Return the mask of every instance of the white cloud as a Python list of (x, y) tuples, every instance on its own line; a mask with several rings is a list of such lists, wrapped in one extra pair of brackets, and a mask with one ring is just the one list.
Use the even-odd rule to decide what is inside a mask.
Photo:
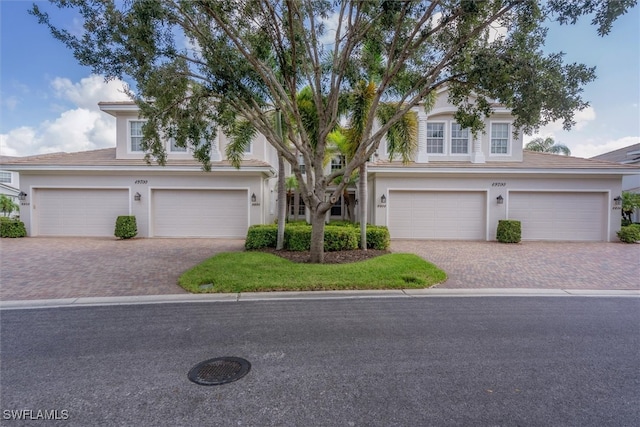
[(111, 147), (115, 146), (115, 119), (100, 111), (97, 104), (101, 101), (123, 101), (128, 99), (123, 90), (123, 83), (119, 81), (111, 81), (106, 84), (101, 76), (92, 75), (75, 83), (68, 79), (58, 77), (51, 81), (51, 89), (58, 100), (73, 104), (73, 108), (67, 108), (60, 112), (59, 116), (53, 120), (48, 120), (35, 127), (20, 127), (12, 130), (5, 134), (0, 135), (0, 150), (3, 155), (21, 156), (65, 151), (72, 152)]
[(640, 136), (626, 136), (618, 139), (605, 141), (601, 143), (595, 142), (586, 142), (582, 144), (579, 144), (571, 148), (572, 154), (574, 156), (588, 158), (609, 152), (635, 144), (640, 143)]

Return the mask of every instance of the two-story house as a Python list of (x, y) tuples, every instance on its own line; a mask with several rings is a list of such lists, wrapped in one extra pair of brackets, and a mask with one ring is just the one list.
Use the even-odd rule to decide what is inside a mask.
[[(368, 178), (370, 223), (389, 226), (391, 238), (493, 240), (499, 219), (521, 220), (524, 240), (611, 241), (620, 226), (619, 202), (623, 176), (640, 173), (639, 167), (608, 162), (524, 151), (522, 136), (514, 133), (513, 119), (508, 110), (496, 105), (493, 114), (485, 123), (485, 132), (474, 136), (454, 122), (454, 107), (448, 104), (446, 91), (441, 91), (435, 106), (428, 115), (419, 109), (418, 149), (412, 163), (389, 162), (384, 143), (370, 163)], [(21, 173), (20, 189), (28, 195), (22, 203), (21, 215), (30, 236), (112, 236), (117, 215), (136, 215), (139, 237), (215, 237), (244, 238), (249, 225), (271, 223), (276, 219), (277, 154), (262, 135), (257, 136), (246, 153), (241, 169), (233, 168), (224, 156), (227, 139), (221, 132), (213, 143), (211, 172), (204, 172), (188, 150), (166, 141), (168, 158), (166, 166), (147, 165), (141, 146), (141, 120), (136, 105), (129, 102), (101, 102), (100, 109), (116, 118), (116, 147), (76, 153), (63, 153), (4, 160), (0, 168)], [(339, 200), (327, 218), (344, 216), (345, 200)], [(341, 167), (337, 160), (326, 167)], [(298, 213), (305, 214), (303, 205)]]

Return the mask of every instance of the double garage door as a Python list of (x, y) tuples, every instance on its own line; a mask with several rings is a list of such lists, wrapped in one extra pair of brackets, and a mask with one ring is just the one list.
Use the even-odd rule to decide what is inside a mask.
[(606, 241), (606, 212), (607, 201), (605, 193), (596, 193), (588, 192), (580, 193), (558, 192), (510, 192), (508, 203), (508, 218), (521, 221), (523, 240), (578, 241)]
[(177, 190), (164, 189), (152, 191), (152, 235), (156, 237), (208, 237), (245, 238), (248, 227), (248, 208), (249, 202), (246, 190)]
[(33, 204), (33, 214), (36, 221), (34, 233), (41, 236), (95, 236), (99, 237), (114, 236), (115, 223), (117, 216), (129, 214), (129, 189), (36, 189)]
[(418, 239), (476, 240), (486, 240), (486, 192), (446, 191), (390, 191), (388, 201), (388, 221), (391, 238)]
[[(152, 190), (151, 199), (150, 214), (152, 225), (148, 235), (158, 237), (218, 237), (241, 238), (246, 236), (248, 225), (248, 199), (246, 190), (163, 190)], [(76, 236), (113, 237), (116, 218), (121, 215), (130, 215), (129, 203), (130, 197), (128, 189), (65, 189), (36, 189), (33, 210), (35, 222), (34, 235), (47, 236)], [(138, 218), (139, 227), (145, 222)]]

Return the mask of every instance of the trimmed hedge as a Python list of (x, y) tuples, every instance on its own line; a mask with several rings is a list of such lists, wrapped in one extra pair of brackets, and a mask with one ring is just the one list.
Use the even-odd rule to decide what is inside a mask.
[(633, 224), (621, 227), (620, 231), (617, 232), (618, 237), (622, 242), (627, 243), (634, 243), (640, 240), (640, 224)]
[(120, 239), (129, 239), (135, 237), (137, 234), (137, 225), (135, 216), (118, 216), (116, 220), (114, 235)]
[[(325, 227), (324, 248), (326, 252), (359, 249), (359, 228), (349, 223), (335, 225), (333, 222)], [(266, 248), (275, 248), (277, 241), (277, 225), (253, 225), (248, 230), (244, 249), (251, 250)], [(311, 233), (311, 225), (298, 222), (293, 224), (287, 224), (285, 228), (284, 249), (294, 251), (310, 251)], [(387, 227), (368, 225), (367, 230), (367, 248), (385, 250), (390, 246), (390, 237)]]
[(517, 220), (499, 220), (497, 230), (497, 241), (504, 243), (517, 243), (521, 241), (521, 222)]
[(27, 234), (25, 226), (23, 222), (19, 220), (5, 217), (0, 217), (0, 237), (5, 238), (17, 238), (26, 237)]

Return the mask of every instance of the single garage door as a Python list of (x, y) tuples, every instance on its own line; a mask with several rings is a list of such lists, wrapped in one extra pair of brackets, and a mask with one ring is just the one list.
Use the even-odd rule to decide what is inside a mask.
[(129, 193), (127, 189), (35, 189), (33, 212), (36, 221), (35, 234), (42, 236), (92, 236), (97, 237), (114, 236), (115, 223), (118, 216), (129, 214)]
[(248, 227), (248, 216), (249, 202), (246, 190), (164, 190), (153, 190), (152, 199), (152, 209), (153, 235), (157, 237), (210, 237), (245, 238)]
[(480, 240), (486, 240), (486, 192), (407, 191), (390, 191), (388, 202), (388, 221), (391, 238), (422, 239)]
[(522, 240), (581, 241), (605, 241), (606, 215), (606, 200), (605, 193), (577, 193), (555, 192), (509, 192), (508, 215), (509, 219), (521, 220)]

